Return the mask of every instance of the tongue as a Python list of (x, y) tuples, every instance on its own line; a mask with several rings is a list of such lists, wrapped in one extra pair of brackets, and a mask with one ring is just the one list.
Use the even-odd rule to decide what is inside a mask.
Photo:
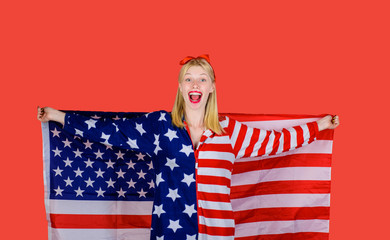
[(200, 95), (191, 95), (191, 100), (192, 100), (196, 101), (200, 99)]

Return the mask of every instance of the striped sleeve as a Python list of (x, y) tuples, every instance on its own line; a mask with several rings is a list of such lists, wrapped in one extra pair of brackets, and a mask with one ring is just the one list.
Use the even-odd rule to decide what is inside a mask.
[(284, 128), (280, 131), (272, 130), (266, 130), (249, 127), (248, 126), (230, 118), (227, 120), (227, 130), (229, 134), (232, 146), (236, 159), (247, 157), (265, 156), (272, 155), (292, 150), (303, 146), (313, 142), (318, 134), (318, 125), (316, 121), (289, 128)]

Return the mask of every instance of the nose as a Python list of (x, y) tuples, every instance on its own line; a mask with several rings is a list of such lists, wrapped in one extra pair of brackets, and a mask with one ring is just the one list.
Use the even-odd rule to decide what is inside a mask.
[(199, 82), (195, 80), (194, 82), (193, 80), (193, 88), (199, 88)]

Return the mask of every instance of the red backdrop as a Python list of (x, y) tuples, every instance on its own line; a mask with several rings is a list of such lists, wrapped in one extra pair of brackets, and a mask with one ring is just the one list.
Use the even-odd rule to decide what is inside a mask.
[(332, 185), (330, 235), (332, 240), (347, 239), (381, 239), (388, 234), (389, 197), (388, 192), (390, 159), (386, 151), (389, 143), (389, 86), (389, 9), (383, 1), (187, 1), (174, 1), (50, 1), (4, 1), (0, 4), (1, 32), (0, 59), (1, 97), (1, 166), (0, 171), (2, 198), (1, 222), (3, 239), (47, 239), (47, 226), (44, 204), (41, 129), (36, 117), (36, 105), (75, 110), (136, 111), (171, 110), (177, 88), (178, 62), (187, 55), (209, 54), (217, 75), (218, 101), (220, 112), (251, 113), (321, 114), (328, 113), (340, 115), (341, 125), (335, 132)]

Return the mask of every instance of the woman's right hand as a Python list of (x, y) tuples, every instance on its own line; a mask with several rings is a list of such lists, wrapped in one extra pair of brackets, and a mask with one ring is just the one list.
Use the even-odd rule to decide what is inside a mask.
[(61, 123), (62, 125), (64, 124), (65, 114), (65, 113), (55, 109), (48, 107), (40, 108), (38, 105), (38, 108), (37, 119), (44, 123), (50, 121), (55, 121)]

